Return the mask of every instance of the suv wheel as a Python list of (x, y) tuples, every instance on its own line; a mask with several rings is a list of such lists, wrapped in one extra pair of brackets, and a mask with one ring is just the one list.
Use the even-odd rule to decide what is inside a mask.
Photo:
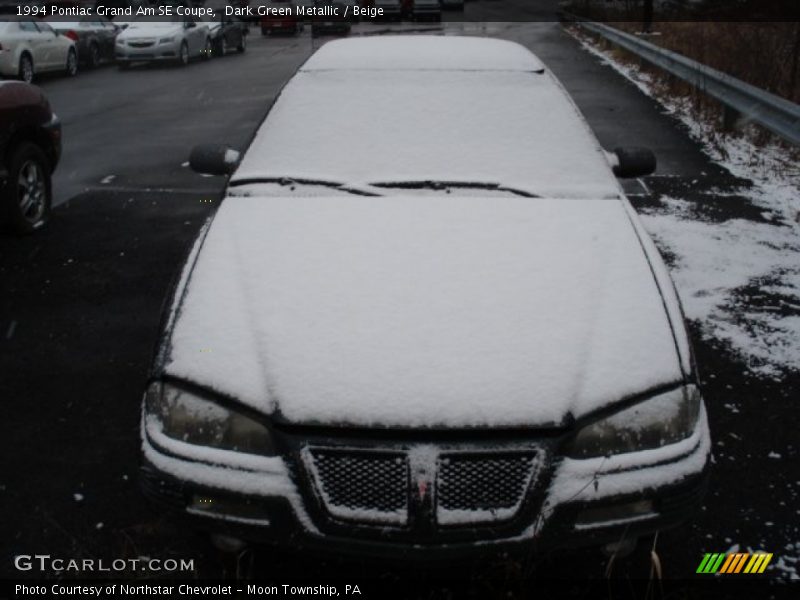
[(242, 53), (246, 51), (247, 43), (247, 38), (248, 36), (246, 32), (242, 32), (240, 40), (240, 42), (237, 47), (237, 52)]
[(24, 234), (30, 233), (42, 227), (49, 218), (52, 201), (52, 194), (49, 164), (43, 150), (31, 142), (23, 142), (12, 155), (6, 187), (2, 197), (2, 207), (8, 222), (14, 231)]
[(27, 83), (31, 83), (34, 78), (34, 68), (32, 59), (28, 53), (21, 55), (18, 71), (19, 79)]

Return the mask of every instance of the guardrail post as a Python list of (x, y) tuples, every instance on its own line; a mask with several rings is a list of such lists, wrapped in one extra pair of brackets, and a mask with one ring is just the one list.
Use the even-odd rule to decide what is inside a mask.
[(722, 124), (723, 130), (729, 132), (738, 128), (742, 114), (729, 106), (725, 105), (723, 107)]

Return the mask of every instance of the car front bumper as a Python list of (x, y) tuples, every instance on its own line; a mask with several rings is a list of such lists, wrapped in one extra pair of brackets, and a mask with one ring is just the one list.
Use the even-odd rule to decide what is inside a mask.
[(168, 44), (154, 44), (150, 46), (142, 47), (121, 46), (117, 45), (115, 48), (115, 58), (118, 63), (151, 62), (152, 61), (174, 61), (179, 57), (180, 43), (170, 43)]
[(369, 536), (357, 527), (331, 530), (290, 473), (294, 472), (281, 457), (242, 457), (239, 465), (223, 465), (176, 456), (174, 443), (167, 452), (152, 440), (143, 427), (143, 462), (140, 481), (143, 492), (153, 503), (192, 526), (239, 539), (291, 549), (375, 557), (412, 559), (465, 558), (500, 552), (546, 553), (561, 549), (600, 546), (674, 527), (687, 520), (700, 505), (705, 491), (710, 450), (707, 422), (704, 409), (694, 433), (683, 441), (662, 448), (615, 457), (584, 460), (561, 458), (553, 461), (540, 497), (522, 520), (478, 529), (469, 526), (455, 536), (452, 529), (440, 538), (434, 531), (419, 539), (398, 539), (375, 527)]

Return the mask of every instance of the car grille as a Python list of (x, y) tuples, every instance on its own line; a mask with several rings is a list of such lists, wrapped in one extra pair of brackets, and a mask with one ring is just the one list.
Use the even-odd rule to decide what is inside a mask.
[(303, 452), (303, 459), (323, 508), (335, 519), (358, 523), (403, 526), (409, 524), (409, 509), (416, 510), (427, 501), (437, 524), (443, 526), (489, 524), (511, 519), (518, 513), (539, 473), (544, 456), (540, 450), (501, 452), (496, 450), (475, 452), (425, 452), (427, 464), (421, 464), (414, 451), (380, 451), (331, 448), (306, 448)]
[(401, 525), (406, 523), (408, 516), (408, 465), (401, 453), (355, 453), (351, 451), (325, 450), (309, 450), (306, 460), (314, 477), (315, 485), (328, 511), (335, 517), (346, 520), (365, 522), (390, 523)]
[(537, 473), (539, 463), (536, 452), (510, 455), (445, 455), (439, 459), (437, 487), (437, 522), (443, 525), (456, 525), (460, 523), (493, 522), (513, 517), (524, 500), (532, 480)]
[(145, 48), (150, 47), (154, 45), (154, 41), (129, 41), (127, 45), (133, 48)]

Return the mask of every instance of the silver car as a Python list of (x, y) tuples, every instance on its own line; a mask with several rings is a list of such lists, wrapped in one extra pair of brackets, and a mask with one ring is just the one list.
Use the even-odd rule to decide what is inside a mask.
[(28, 18), (11, 18), (3, 18), (0, 23), (0, 73), (5, 77), (14, 77), (30, 83), (38, 73), (50, 71), (61, 71), (70, 76), (76, 75), (78, 70), (78, 57), (75, 42), (69, 38), (56, 32), (47, 23)]
[(187, 65), (192, 58), (210, 59), (213, 50), (211, 36), (207, 24), (191, 15), (174, 15), (159, 17), (145, 17), (132, 23), (117, 36), (115, 48), (116, 61), (121, 69), (125, 69), (135, 62), (148, 62), (163, 61), (174, 62), (180, 65)]

